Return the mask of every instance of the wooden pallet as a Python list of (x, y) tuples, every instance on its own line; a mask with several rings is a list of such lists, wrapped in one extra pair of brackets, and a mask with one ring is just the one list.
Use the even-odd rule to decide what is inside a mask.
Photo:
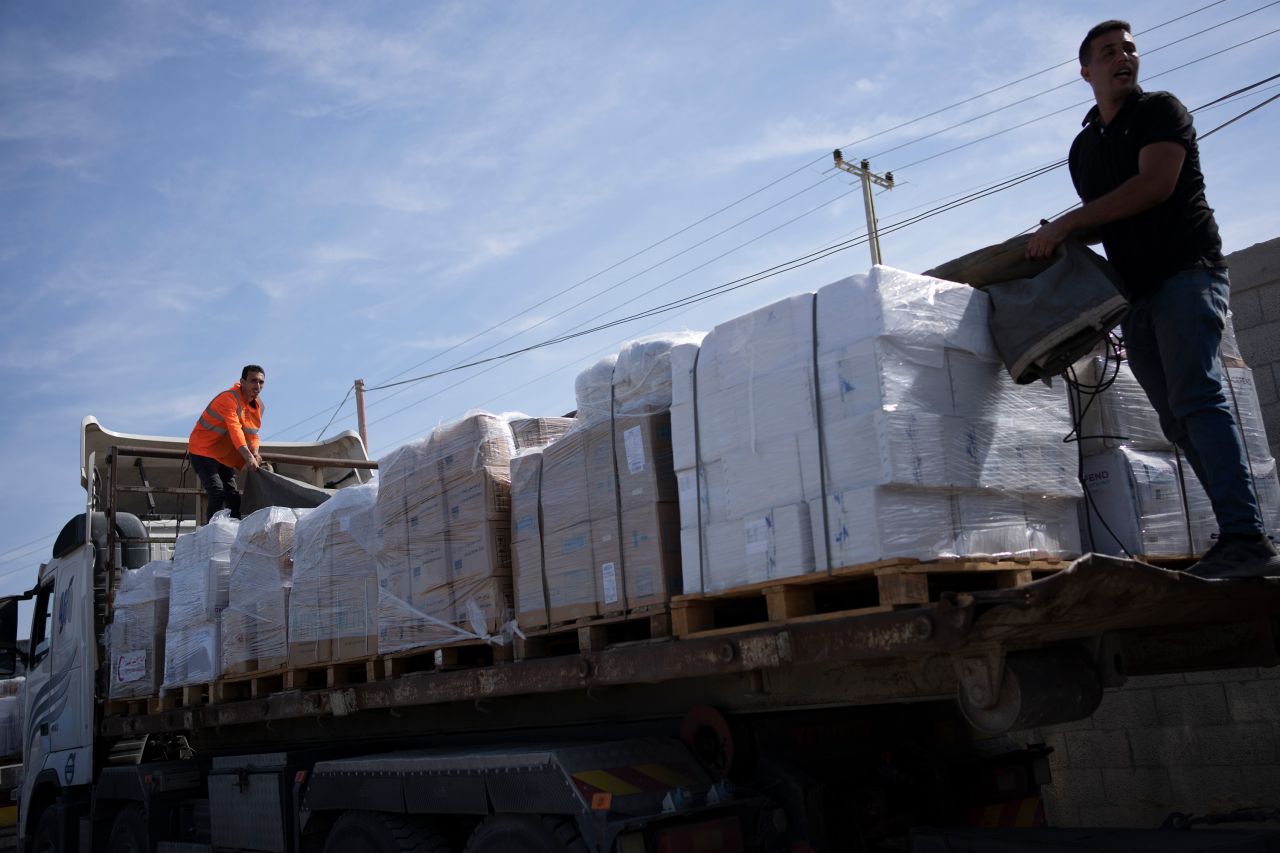
[(1070, 561), (1026, 558), (1006, 560), (948, 559), (928, 562), (906, 559), (886, 560), (841, 568), (829, 573), (816, 572), (791, 578), (762, 582), (711, 594), (678, 596), (672, 600), (673, 633), (681, 638), (803, 621), (817, 621), (886, 611), (934, 602), (943, 591), (957, 592), (1017, 587), (1070, 566)]
[(377, 660), (381, 670), (381, 678), (391, 679), (414, 673), (436, 671), (464, 669), (487, 666), (511, 661), (513, 657), (511, 645), (496, 645), (480, 639), (474, 639), (433, 647), (418, 648), (381, 656)]
[(216, 704), (221, 703), (263, 698), (284, 690), (286, 667), (277, 667), (270, 670), (226, 676), (210, 685), (211, 702)]
[(525, 638), (517, 637), (514, 643), (515, 660), (567, 655), (597, 651), (619, 645), (666, 640), (672, 637), (671, 609), (668, 604), (640, 608), (617, 616), (588, 618), (525, 631)]
[(378, 680), (379, 676), (378, 658), (367, 658), (340, 662), (329, 662), (300, 667), (290, 667), (282, 670), (283, 690), (300, 690), (341, 687)]

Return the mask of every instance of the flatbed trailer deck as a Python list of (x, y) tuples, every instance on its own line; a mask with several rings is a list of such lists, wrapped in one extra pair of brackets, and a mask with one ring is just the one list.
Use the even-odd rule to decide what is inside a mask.
[[(663, 639), (558, 657), (522, 660), (460, 670), (412, 673), (391, 679), (326, 689), (283, 691), (263, 698), (102, 719), (99, 733), (108, 738), (217, 729), (221, 739), (268, 724), (274, 736), (329, 736), (353, 726), (365, 732), (376, 716), (402, 732), (410, 721), (387, 714), (415, 711), (415, 724), (433, 730), (538, 723), (590, 722), (644, 711), (654, 716), (682, 713), (693, 705), (709, 705), (737, 714), (801, 707), (835, 707), (956, 697), (973, 712), (997, 706), (1008, 658), (1069, 650), (1092, 664), (1100, 686), (1119, 685), (1128, 675), (1277, 664), (1280, 581), (1209, 581), (1133, 561), (1088, 554), (1060, 573), (1019, 588), (944, 595), (940, 602), (900, 610), (682, 639)], [(1046, 721), (1043, 713), (1004, 707), (1024, 724)], [(1092, 712), (1083, 706), (1061, 712)]]

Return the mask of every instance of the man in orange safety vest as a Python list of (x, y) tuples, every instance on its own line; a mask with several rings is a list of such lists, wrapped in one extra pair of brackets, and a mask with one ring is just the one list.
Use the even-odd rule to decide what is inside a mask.
[(206, 521), (223, 508), (230, 509), (233, 517), (239, 518), (241, 496), (235, 478), (235, 471), (247, 466), (250, 471), (257, 470), (262, 463), (259, 447), (259, 436), (264, 408), (260, 395), (265, 383), (265, 372), (261, 366), (251, 364), (243, 368), (240, 381), (216, 396), (199, 416), (189, 438), (188, 447), (192, 465), (208, 497)]

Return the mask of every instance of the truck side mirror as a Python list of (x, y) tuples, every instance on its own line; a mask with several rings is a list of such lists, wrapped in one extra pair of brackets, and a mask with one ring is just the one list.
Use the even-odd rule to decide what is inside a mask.
[(0, 678), (12, 678), (17, 674), (20, 651), (16, 639), (18, 620), (18, 607), (21, 596), (12, 596), (0, 599)]

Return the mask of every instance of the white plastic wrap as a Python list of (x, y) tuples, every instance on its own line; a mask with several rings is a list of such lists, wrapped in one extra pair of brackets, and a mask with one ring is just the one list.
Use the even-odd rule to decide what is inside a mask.
[(292, 667), (363, 659), (377, 654), (377, 569), (373, 554), (376, 538), (374, 511), (380, 480), (339, 490), (329, 500), (299, 518), (293, 528), (294, 549), (292, 587), (288, 602), (288, 664)]
[(208, 683), (221, 676), (220, 616), (229, 601), (230, 551), (238, 533), (239, 521), (224, 510), (214, 515), (208, 524), (178, 538), (171, 567), (169, 616), (165, 644), (165, 673), (162, 688), (173, 688)]
[(1213, 527), (1212, 510), (1202, 490), (1188, 488), (1192, 501), (1185, 500), (1182, 482), (1195, 480), (1188, 465), (1180, 466), (1175, 454), (1159, 451), (1146, 451), (1123, 447), (1085, 459), (1085, 486), (1089, 499), (1086, 505), (1083, 538), (1092, 533), (1092, 551), (1120, 555), (1126, 550), (1134, 556), (1159, 557), (1192, 557), (1206, 542), (1193, 543), (1193, 529)]
[(1095, 354), (1075, 366), (1077, 381), (1087, 389), (1115, 378), (1105, 390), (1095, 393), (1082, 392), (1073, 395), (1072, 404), (1081, 424), (1080, 433), (1083, 453), (1095, 456), (1122, 445), (1138, 449), (1170, 452), (1174, 448), (1164, 435), (1157, 416), (1144, 391), (1135, 378), (1127, 362), (1122, 361), (1117, 369), (1115, 362)]
[(1250, 460), (1264, 462), (1271, 457), (1269, 443), (1252, 369), (1245, 367), (1230, 367), (1225, 370), (1226, 380), (1226, 394), (1228, 403), (1231, 407), (1242, 436), (1245, 449)]
[(113, 699), (135, 699), (155, 696), (161, 684), (165, 658), (165, 640), (170, 608), (170, 584), (172, 565), (169, 561), (152, 561), (139, 568), (123, 571), (112, 607), (112, 621), (108, 631), (108, 652), (111, 661), (109, 695)]
[(556, 441), (571, 429), (575, 422), (573, 418), (555, 417), (527, 417), (523, 416), (510, 419), (510, 426), (514, 441), (514, 448), (516, 452), (541, 448)]
[[(1079, 549), (1073, 515), (1080, 492), (1074, 446), (1062, 443), (1072, 426), (1064, 384), (1017, 386), (1004, 374), (989, 336), (987, 296), (966, 286), (876, 266), (869, 275), (847, 278), (813, 293), (800, 293), (718, 325), (700, 344), (673, 349), (673, 456), (679, 484), (685, 592), (712, 591), (826, 568), (829, 553), (833, 567), (896, 557), (925, 559), (962, 554), (1075, 554)], [(961, 495), (972, 530), (958, 524)], [(802, 517), (809, 526), (799, 538), (789, 534)]]
[(516, 450), (512, 432), (505, 418), (486, 413), (477, 413), (436, 428), (428, 439), (396, 449), (380, 462), (380, 489), (376, 508), (379, 648), (384, 653), (435, 647), (465, 639), (499, 635), (512, 618), (511, 553), (511, 459)]
[(20, 676), (15, 678), (0, 680), (0, 758), (18, 759), (22, 756), (25, 722), (25, 678)]
[(295, 524), (311, 510), (267, 506), (243, 519), (231, 551), (231, 568), (228, 606), (222, 613), (221, 636), (223, 674), (234, 675), (283, 667), (287, 660), (288, 604), (292, 581)]
[[(695, 350), (702, 333), (681, 333), (648, 337), (627, 343), (620, 352), (584, 370), (577, 379), (578, 419), (570, 433), (544, 448), (538, 459), (518, 460), (513, 467), (518, 508), (515, 518), (518, 559), (515, 583), (519, 625), (530, 629), (625, 611), (664, 602), (681, 590), (678, 493), (673, 465), (671, 410), (674, 387), (689, 371), (672, 352)], [(535, 517), (540, 521), (536, 534), (532, 527)], [(535, 515), (535, 494), (541, 498)]]
[(821, 349), (827, 351), (872, 338), (884, 336), (938, 349), (949, 347), (997, 361), (998, 356), (988, 330), (989, 300), (985, 293), (969, 286), (877, 265), (866, 276), (853, 276), (828, 285), (818, 292), (818, 336)]

